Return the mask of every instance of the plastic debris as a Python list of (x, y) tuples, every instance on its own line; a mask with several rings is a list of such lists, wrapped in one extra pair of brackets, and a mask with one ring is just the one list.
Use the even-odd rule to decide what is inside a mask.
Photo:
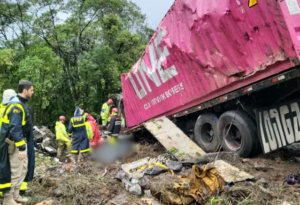
[(182, 163), (181, 163), (177, 161), (168, 160), (166, 163), (167, 167), (171, 170), (176, 171), (181, 171), (183, 166)]

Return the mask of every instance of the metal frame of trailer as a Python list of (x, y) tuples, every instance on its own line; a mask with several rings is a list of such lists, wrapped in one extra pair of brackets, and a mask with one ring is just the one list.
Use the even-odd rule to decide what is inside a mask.
[(210, 108), (216, 105), (221, 104), (228, 101), (253, 93), (280, 83), (286, 82), (290, 80), (295, 78), (300, 77), (300, 66), (296, 66), (288, 70), (275, 75), (273, 75), (258, 82), (249, 85), (245, 87), (241, 88), (229, 93), (205, 102), (179, 112), (175, 114), (169, 116), (169, 117), (174, 118), (176, 118), (184, 116)]

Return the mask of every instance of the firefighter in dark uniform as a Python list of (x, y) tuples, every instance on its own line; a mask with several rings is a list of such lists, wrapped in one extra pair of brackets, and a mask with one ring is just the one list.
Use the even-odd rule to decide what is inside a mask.
[(109, 128), (108, 126), (108, 131), (110, 134), (111, 135), (110, 140), (111, 143), (115, 143), (116, 141), (116, 139), (119, 133), (120, 133), (122, 120), (121, 121), (121, 117), (118, 114), (118, 110), (117, 108), (113, 108), (112, 110), (112, 114), (113, 116), (110, 121)]
[(86, 114), (84, 114), (82, 110), (79, 108), (77, 108), (74, 114), (74, 116), (70, 121), (68, 129), (68, 134), (71, 138), (72, 135), (72, 146), (71, 153), (73, 154), (72, 158), (72, 162), (75, 164), (78, 159), (75, 159), (78, 157), (79, 151), (84, 157), (88, 156), (90, 149), (88, 135), (89, 130), (86, 129), (86, 123), (88, 118)]
[(18, 205), (18, 202), (24, 203), (28, 201), (28, 199), (22, 198), (19, 194), (20, 188), (23, 181), (26, 183), (32, 181), (34, 173), (34, 159), (35, 161), (34, 151), (33, 132), (32, 121), (28, 106), (26, 103), (28, 98), (32, 97), (33, 91), (33, 84), (28, 81), (20, 81), (18, 88), (19, 94), (10, 100), (3, 114), (2, 121), (0, 139), (0, 192), (4, 192), (4, 198), (3, 205)]

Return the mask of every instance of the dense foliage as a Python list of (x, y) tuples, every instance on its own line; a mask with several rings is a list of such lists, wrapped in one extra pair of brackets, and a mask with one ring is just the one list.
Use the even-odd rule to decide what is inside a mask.
[(148, 28), (145, 23), (145, 17), (137, 6), (129, 0), (8, 0), (2, 0), (0, 4), (0, 93), (9, 88), (17, 89), (18, 80), (25, 79), (32, 81), (35, 86), (35, 93), (33, 99), (29, 101), (32, 112), (34, 124), (53, 126), (53, 122), (61, 115), (71, 117), (76, 106), (81, 107), (94, 115), (99, 115), (102, 104), (110, 94), (121, 93), (120, 74), (128, 71), (141, 55), (154, 30)]

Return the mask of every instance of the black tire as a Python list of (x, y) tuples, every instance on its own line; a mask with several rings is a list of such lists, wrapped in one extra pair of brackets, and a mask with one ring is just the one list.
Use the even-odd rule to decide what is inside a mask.
[(197, 120), (194, 128), (195, 142), (206, 152), (216, 152), (219, 148), (221, 143), (218, 137), (217, 130), (218, 118), (215, 114), (211, 113), (204, 113), (199, 116)]
[[(259, 149), (260, 143), (258, 137), (256, 126), (255, 124), (249, 115), (242, 111), (228, 111), (220, 116), (218, 126), (218, 135), (222, 142), (222, 147), (224, 151), (228, 151), (236, 153), (242, 157), (250, 157), (259, 154)], [(228, 132), (228, 130), (231, 124), (231, 128)], [(228, 134), (226, 138), (227, 131)], [(231, 123), (232, 121), (232, 126)]]

